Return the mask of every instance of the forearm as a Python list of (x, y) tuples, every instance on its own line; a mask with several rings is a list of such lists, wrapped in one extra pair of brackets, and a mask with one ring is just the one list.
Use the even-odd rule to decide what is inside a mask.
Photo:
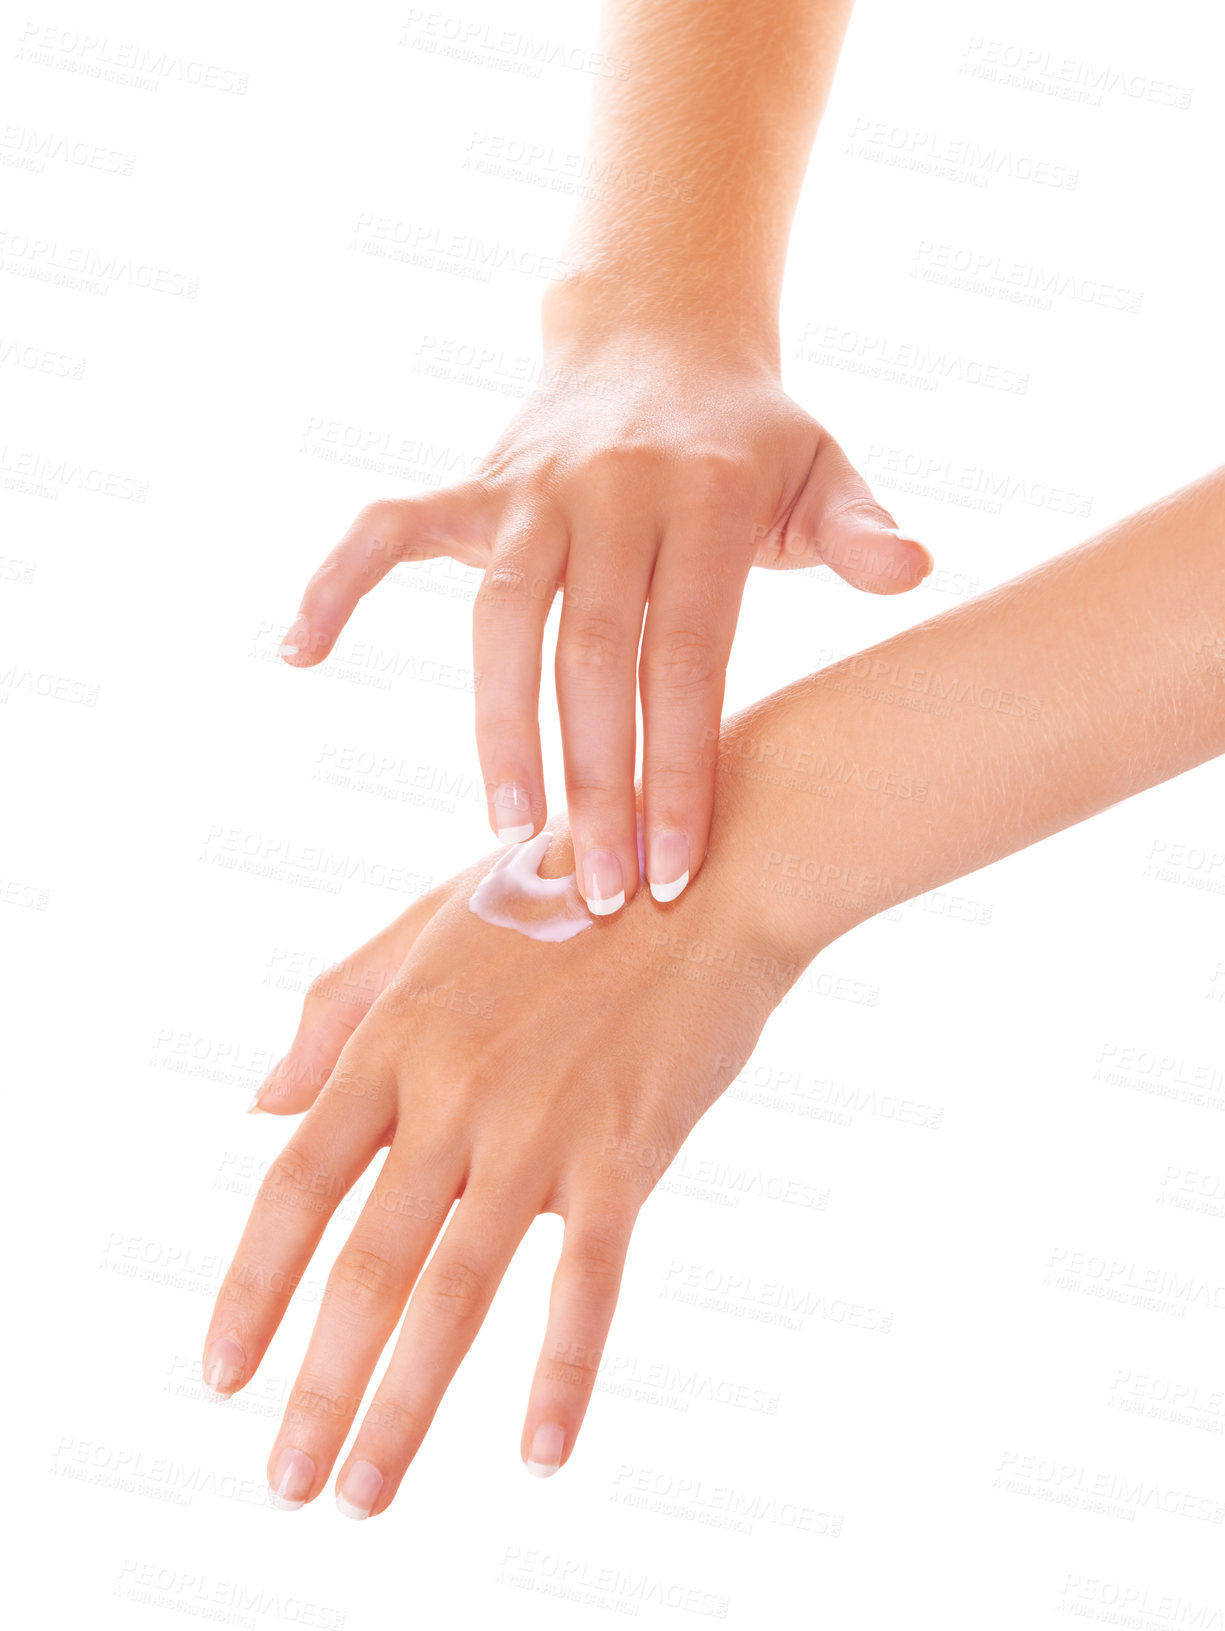
[(593, 102), (590, 153), (596, 193), (580, 207), (564, 255), (576, 274), (545, 295), (545, 338), (581, 343), (593, 321), (717, 331), (777, 358), (778, 302), (789, 231), (813, 140), (834, 72), (853, 0), (670, 0), (606, 0), (601, 49), (627, 65), (626, 76), (601, 81)]
[(1224, 467), (1068, 553), (976, 600), (793, 685), (726, 723), (719, 744), (719, 786), (708, 866), (756, 906), (780, 949), (802, 966), (831, 939), (876, 912), (968, 873), (1225, 751), (1225, 471)]

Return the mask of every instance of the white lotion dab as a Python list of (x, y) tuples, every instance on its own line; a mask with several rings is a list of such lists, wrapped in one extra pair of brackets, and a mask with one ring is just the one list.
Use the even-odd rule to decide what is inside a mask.
[(592, 925), (594, 921), (578, 891), (575, 872), (556, 879), (541, 879), (538, 870), (554, 836), (545, 830), (534, 838), (509, 847), (475, 888), (468, 903), (470, 911), (489, 924), (513, 929), (534, 939), (549, 942), (563, 942)]

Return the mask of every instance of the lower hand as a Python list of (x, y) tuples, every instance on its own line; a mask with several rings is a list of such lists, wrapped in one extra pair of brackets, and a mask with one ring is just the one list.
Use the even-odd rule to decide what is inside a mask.
[[(328, 1278), (315, 1328), (269, 1461), (268, 1476), (279, 1504), (298, 1505), (321, 1494), (357, 1413), (374, 1368), (408, 1304), (394, 1353), (337, 1480), (340, 1510), (358, 1518), (383, 1512), (392, 1500), (524, 1234), (538, 1213), (564, 1218), (564, 1240), (519, 1450), (530, 1471), (547, 1475), (570, 1457), (592, 1390), (637, 1212), (696, 1121), (741, 1068), (785, 983), (760, 933), (761, 906), (735, 898), (717, 867), (666, 913), (648, 900), (557, 945), (480, 921), (466, 903), (492, 857), (418, 904), (360, 952), (314, 982), (294, 1044), (259, 1094), (259, 1108), (281, 1113), (308, 1112), (264, 1179), (215, 1307), (205, 1347), (204, 1376), (217, 1391), (231, 1394), (252, 1379), (335, 1208), (382, 1148), (388, 1153), (368, 1199)], [(666, 954), (679, 936), (722, 948), (721, 964), (744, 972), (716, 978)], [(555, 876), (572, 866), (565, 839), (555, 841), (543, 871)], [(427, 1269), (421, 1270), (455, 1201), (459, 1201)]]

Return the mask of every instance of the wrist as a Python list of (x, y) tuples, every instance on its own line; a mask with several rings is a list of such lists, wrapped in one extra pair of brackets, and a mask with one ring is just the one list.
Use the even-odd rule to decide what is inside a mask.
[(843, 698), (821, 696), (812, 677), (725, 721), (719, 736), (715, 809), (707, 867), (717, 866), (740, 921), (756, 924), (757, 935), (781, 969), (793, 969), (789, 985), (816, 956), (853, 927), (911, 895), (907, 843), (875, 842), (881, 800), (890, 805), (917, 799), (914, 810), (924, 808), (927, 787), (912, 774), (895, 775), (878, 765), (870, 727), (858, 709), (841, 706)]
[(628, 266), (602, 263), (580, 267), (546, 287), (541, 304), (541, 337), (546, 367), (580, 367), (618, 357), (632, 371), (645, 344), (691, 356), (695, 362), (731, 364), (765, 368), (777, 380), (781, 370), (777, 298), (746, 283), (736, 290), (722, 289), (713, 278), (698, 279), (684, 269), (654, 268), (650, 276)]

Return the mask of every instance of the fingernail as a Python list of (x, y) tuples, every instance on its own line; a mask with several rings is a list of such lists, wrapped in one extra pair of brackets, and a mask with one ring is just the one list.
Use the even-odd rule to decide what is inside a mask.
[(656, 902), (666, 903), (676, 899), (685, 888), (689, 880), (688, 862), (689, 858), (688, 841), (686, 835), (678, 830), (666, 830), (653, 835), (651, 840), (649, 869), (650, 891)]
[(284, 634), (282, 644), (278, 647), (277, 655), (283, 657), (297, 655), (305, 648), (309, 635), (309, 626), (304, 616), (300, 613)]
[(623, 906), (625, 898), (621, 868), (618, 859), (610, 851), (592, 850), (585, 855), (583, 863), (584, 894), (588, 910), (598, 916), (611, 915)]
[(349, 1518), (359, 1520), (369, 1518), (384, 1483), (383, 1477), (378, 1468), (368, 1461), (361, 1460), (352, 1464), (344, 1474), (343, 1491), (338, 1489), (336, 1495), (337, 1506), (342, 1514)]
[(526, 1465), (529, 1474), (538, 1477), (548, 1477), (557, 1472), (560, 1466), (565, 1440), (563, 1428), (553, 1425), (541, 1425), (535, 1432)]
[(295, 1510), (303, 1506), (314, 1482), (316, 1469), (313, 1460), (303, 1452), (295, 1449), (286, 1449), (281, 1451), (274, 1466), (269, 1498), (272, 1505), (280, 1510)]
[(224, 1397), (235, 1386), (242, 1374), (244, 1366), (244, 1355), (238, 1344), (231, 1339), (223, 1337), (214, 1340), (207, 1351), (202, 1369), (203, 1384), (207, 1391), (215, 1396)]
[(534, 831), (529, 795), (521, 785), (505, 781), (496, 788), (492, 801), (498, 838), (506, 845), (520, 842), (532, 836)]
[(264, 1113), (260, 1101), (263, 1090), (262, 1085), (254, 1093), (249, 1103), (247, 1113)]
[(921, 542), (909, 535), (901, 533), (899, 529), (889, 529), (899, 542), (911, 546), (920, 553), (926, 563), (925, 568), (919, 581), (929, 576), (934, 566), (934, 559), (931, 554)]

